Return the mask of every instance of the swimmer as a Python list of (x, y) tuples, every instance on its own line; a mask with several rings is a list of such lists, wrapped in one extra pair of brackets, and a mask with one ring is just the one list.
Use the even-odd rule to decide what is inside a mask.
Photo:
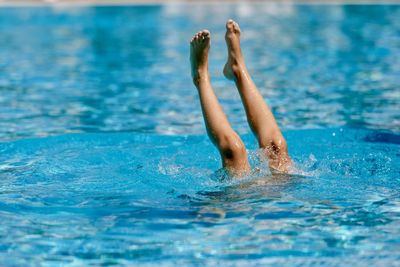
[[(235, 82), (241, 98), (246, 114), (249, 125), (258, 142), (263, 155), (268, 158), (270, 168), (274, 171), (283, 172), (288, 172), (291, 162), (288, 152), (287, 144), (279, 128), (273, 115), (253, 81), (246, 67), (240, 45), (240, 36), (241, 32), (238, 24), (232, 20), (228, 20), (226, 24), (226, 31), (225, 38), (228, 50), (228, 59), (223, 71), (226, 78)], [(208, 135), (213, 144), (218, 148), (222, 161), (223, 166), (232, 176), (242, 176), (250, 173), (250, 167), (245, 146), (238, 134), (233, 130), (222, 108), (219, 103), (211, 85), (208, 69), (208, 53), (210, 48), (211, 36), (209, 30), (202, 30), (194, 35), (190, 43), (190, 53), (191, 69), (193, 81), (198, 91), (204, 120)]]

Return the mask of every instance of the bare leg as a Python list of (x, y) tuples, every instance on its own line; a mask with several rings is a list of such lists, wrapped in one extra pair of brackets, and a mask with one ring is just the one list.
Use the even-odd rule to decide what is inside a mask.
[(225, 37), (228, 49), (228, 60), (224, 68), (224, 75), (229, 79), (235, 81), (237, 87), (241, 97), (246, 113), (249, 125), (258, 140), (259, 147), (263, 149), (269, 160), (270, 167), (277, 170), (286, 172), (290, 165), (290, 158), (288, 154), (287, 144), (276, 122), (274, 117), (250, 76), (247, 70), (241, 50), (240, 45), (240, 30), (239, 26), (236, 22), (229, 20), (226, 25), (226, 35)]
[(221, 156), (223, 166), (232, 174), (236, 176), (244, 174), (250, 170), (245, 147), (242, 141), (235, 131), (231, 127), (224, 113), (212, 88), (209, 77), (208, 68), (208, 53), (210, 46), (210, 33), (206, 29), (195, 34), (191, 41), (191, 50), (190, 57), (193, 81), (198, 91), (205, 123), (209, 138), (218, 149)]

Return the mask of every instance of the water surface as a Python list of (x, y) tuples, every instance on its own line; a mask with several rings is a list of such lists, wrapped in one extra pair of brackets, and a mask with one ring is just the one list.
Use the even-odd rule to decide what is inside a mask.
[[(400, 248), (400, 213), (399, 176), (400, 170), (399, 135), (346, 129), (290, 131), (286, 133), (293, 157), (298, 167), (294, 174), (270, 176), (266, 166), (257, 162), (255, 152), (250, 153), (253, 165), (263, 169), (264, 173), (242, 180), (230, 180), (220, 181), (214, 172), (220, 163), (213, 147), (205, 136), (176, 137), (130, 134), (100, 134), (68, 135), (50, 138), (26, 140), (1, 144), (0, 187), (0, 234), (1, 238), (0, 261), (7, 265), (66, 264), (96, 264), (160, 263), (168, 265), (180, 263), (187, 265), (208, 264), (269, 264), (311, 266), (316, 263), (326, 266), (355, 262), (358, 266), (367, 264), (390, 265), (400, 260), (397, 252)], [(254, 152), (254, 140), (247, 135), (245, 141)]]

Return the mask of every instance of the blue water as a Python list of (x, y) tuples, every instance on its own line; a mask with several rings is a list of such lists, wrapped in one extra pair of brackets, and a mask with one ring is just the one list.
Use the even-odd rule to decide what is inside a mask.
[[(329, 266), (400, 266), (400, 62), (400, 6), (236, 4), (218, 5), (173, 4), (158, 6), (106, 7), (0, 8), (0, 265), (5, 266), (170, 265)], [(221, 73), (226, 54), (223, 38), (224, 22), (231, 17), (239, 21), (243, 32), (243, 48), (251, 73), (274, 112), (287, 140), (295, 165), (293, 172), (286, 175), (271, 175), (265, 162), (258, 162), (256, 143), (249, 131), (239, 97), (232, 84), (224, 80)], [(215, 89), (233, 126), (242, 136), (247, 146), (252, 165), (261, 171), (241, 180), (221, 179), (219, 155), (206, 136), (196, 92), (191, 83), (188, 59), (188, 42), (193, 32), (206, 27), (213, 33), (210, 69)]]

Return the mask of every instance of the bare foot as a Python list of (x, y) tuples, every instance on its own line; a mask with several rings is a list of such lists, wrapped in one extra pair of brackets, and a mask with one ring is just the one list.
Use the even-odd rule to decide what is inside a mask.
[(190, 45), (191, 49), (190, 53), (191, 69), (193, 81), (196, 86), (197, 86), (199, 82), (203, 77), (208, 78), (208, 52), (210, 47), (211, 37), (209, 30), (202, 30), (194, 35), (191, 40)]
[(226, 24), (226, 31), (225, 38), (228, 50), (228, 59), (223, 71), (224, 74), (227, 79), (234, 80), (237, 74), (241, 69), (245, 67), (244, 60), (241, 52), (240, 43), (240, 34), (241, 32), (238, 24), (234, 21), (230, 19)]

